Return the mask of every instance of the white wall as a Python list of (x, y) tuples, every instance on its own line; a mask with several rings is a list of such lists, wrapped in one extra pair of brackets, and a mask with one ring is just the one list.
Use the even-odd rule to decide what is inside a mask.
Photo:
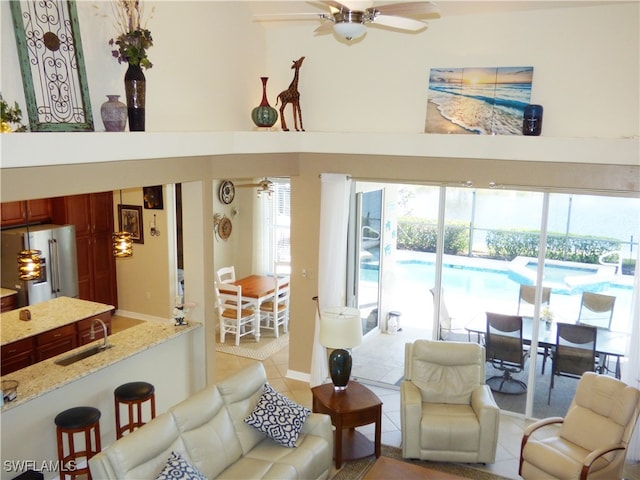
[(370, 28), (362, 41), (347, 46), (330, 35), (317, 37), (313, 36), (314, 22), (294, 27), (270, 25), (266, 30), (268, 70), (273, 86), (286, 86), (291, 77), (290, 70), (291, 60), (306, 56), (300, 74), (301, 102), (306, 129), (310, 131), (379, 132), (424, 132), (429, 69), (436, 67), (534, 66), (532, 102), (544, 105), (543, 135), (561, 137), (595, 137), (614, 138), (639, 135), (639, 5), (635, 4), (531, 11), (511, 14), (444, 17), (430, 22), (428, 30), (415, 36)]
[[(155, 5), (155, 14), (148, 24), (156, 43), (148, 52), (154, 67), (146, 72), (148, 83), (147, 131), (251, 130), (250, 112), (261, 100), (260, 76), (269, 76), (268, 95), (273, 105), (277, 94), (288, 86), (292, 78), (291, 61), (306, 55), (299, 77), (304, 126), (310, 131), (367, 132), (420, 132), (424, 130), (428, 73), (431, 67), (504, 66), (533, 65), (534, 71), (532, 102), (545, 105), (543, 135), (561, 137), (595, 137), (614, 138), (639, 135), (639, 64), (639, 3), (530, 11), (518, 13), (444, 17), (430, 22), (429, 29), (414, 36), (371, 28), (363, 40), (348, 46), (329, 35), (314, 37), (315, 22), (252, 22), (254, 2), (184, 1), (148, 1), (147, 12)], [(78, 7), (96, 130), (103, 129), (98, 110), (106, 94), (123, 93), (124, 66), (112, 59), (107, 42), (114, 32), (107, 2), (80, 1)], [(8, 4), (2, 1), (2, 94), (8, 101), (18, 100), (26, 115)], [(314, 10), (305, 2), (289, 2), (291, 11)]]

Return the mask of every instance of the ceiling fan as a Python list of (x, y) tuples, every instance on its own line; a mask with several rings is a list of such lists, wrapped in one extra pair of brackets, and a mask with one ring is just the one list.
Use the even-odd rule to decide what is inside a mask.
[(274, 183), (265, 177), (257, 183), (253, 183), (247, 184), (236, 185), (236, 188), (243, 188), (247, 187), (252, 188), (258, 188), (257, 193), (258, 198), (263, 194), (266, 194), (269, 199), (274, 192)]
[(359, 38), (366, 33), (367, 25), (386, 27), (394, 29), (415, 32), (426, 29), (428, 25), (422, 18), (436, 19), (440, 17), (439, 10), (432, 2), (424, 1), (393, 3), (375, 6), (372, 1), (347, 0), (341, 3), (333, 0), (326, 0), (315, 2), (307, 2), (313, 5), (329, 11), (322, 13), (308, 13), (277, 15), (279, 14), (257, 16), (257, 20), (277, 20), (287, 16), (289, 20), (298, 17), (303, 18), (313, 16), (321, 19), (323, 23), (315, 30), (315, 34), (324, 34), (332, 31), (340, 37), (348, 41)]

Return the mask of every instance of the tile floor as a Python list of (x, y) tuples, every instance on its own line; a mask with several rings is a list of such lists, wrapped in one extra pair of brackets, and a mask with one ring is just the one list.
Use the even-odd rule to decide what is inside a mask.
[[(518, 474), (519, 450), (523, 429), (531, 422), (513, 415), (503, 414), (501, 418), (496, 462), (491, 465), (477, 467), (508, 478), (520, 478)], [(286, 378), (288, 366), (288, 346), (263, 362), (270, 382), (274, 388), (290, 398), (311, 409), (312, 399), (308, 383)], [(400, 423), (400, 398), (399, 391), (373, 386), (368, 386), (383, 401), (382, 443), (391, 446), (400, 447), (401, 442)], [(217, 352), (216, 357), (216, 380), (223, 379), (240, 369), (254, 360)], [(640, 463), (625, 467), (625, 478), (629, 480), (640, 480)], [(363, 433), (373, 440), (374, 425), (358, 428)]]

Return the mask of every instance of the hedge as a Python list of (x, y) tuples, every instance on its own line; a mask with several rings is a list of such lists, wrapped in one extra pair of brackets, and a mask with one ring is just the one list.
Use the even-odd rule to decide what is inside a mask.
[[(599, 256), (604, 253), (621, 249), (619, 240), (599, 237), (555, 234), (549, 233), (547, 237), (546, 258), (557, 260), (571, 261), (583, 263), (598, 264)], [(490, 257), (511, 260), (517, 256), (537, 257), (540, 233), (536, 232), (508, 231), (487, 231), (486, 241)]]
[[(427, 220), (421, 219), (399, 219), (398, 224), (398, 234), (397, 249), (425, 252), (435, 252), (437, 243), (437, 225)], [(445, 226), (444, 241), (444, 253), (449, 254), (467, 254), (469, 245), (468, 229), (465, 225), (448, 224)]]

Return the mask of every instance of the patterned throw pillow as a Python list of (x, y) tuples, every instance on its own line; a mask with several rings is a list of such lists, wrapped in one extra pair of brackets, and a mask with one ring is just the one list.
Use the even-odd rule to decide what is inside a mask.
[(163, 468), (156, 478), (156, 480), (207, 480), (207, 477), (196, 468), (188, 463), (179, 453), (173, 451)]
[(244, 420), (247, 424), (251, 425), (274, 440), (281, 445), (288, 447), (294, 447), (300, 432), (307, 418), (312, 413), (309, 409), (298, 404), (292, 401), (275, 390), (267, 383), (264, 387), (264, 391), (252, 413)]

